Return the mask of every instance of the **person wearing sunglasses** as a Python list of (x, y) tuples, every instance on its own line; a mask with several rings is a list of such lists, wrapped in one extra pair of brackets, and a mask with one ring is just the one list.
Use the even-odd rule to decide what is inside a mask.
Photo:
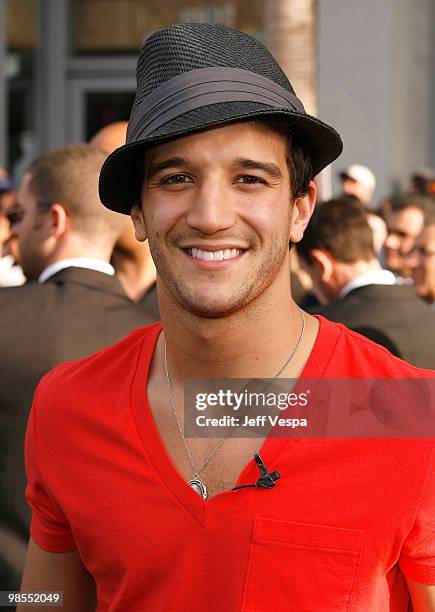
[(17, 263), (18, 255), (18, 247), (16, 238), (13, 233), (12, 228), (12, 224), (16, 219), (15, 214), (16, 208), (15, 199), (14, 184), (4, 168), (0, 167), (0, 287), (17, 286), (22, 285), (26, 280), (21, 268)]

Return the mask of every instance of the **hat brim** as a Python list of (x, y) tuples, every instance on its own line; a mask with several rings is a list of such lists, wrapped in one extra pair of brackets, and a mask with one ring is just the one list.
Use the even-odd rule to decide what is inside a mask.
[(126, 144), (114, 151), (106, 160), (101, 170), (99, 184), (100, 201), (108, 208), (116, 212), (129, 215), (132, 206), (139, 201), (143, 169), (137, 165), (143, 161), (143, 154), (146, 149), (171, 140), (225, 124), (248, 120), (273, 118), (283, 122), (297, 132), (312, 161), (314, 177), (341, 154), (343, 146), (340, 136), (336, 130), (316, 118), (309, 115), (245, 102), (246, 103), (230, 103), (211, 105), (183, 115), (182, 120), (172, 120), (145, 139)]

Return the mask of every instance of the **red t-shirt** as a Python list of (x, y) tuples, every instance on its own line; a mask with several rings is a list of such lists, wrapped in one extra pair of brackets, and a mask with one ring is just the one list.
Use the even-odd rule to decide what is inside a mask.
[[(97, 583), (99, 611), (206, 612), (318, 611), (405, 612), (409, 604), (404, 575), (421, 582), (435, 584), (435, 468), (429, 464), (434, 440), (372, 439), (266, 439), (260, 453), (265, 464), (282, 475), (275, 489), (246, 488), (222, 493), (205, 502), (183, 479), (166, 450), (147, 404), (147, 374), (160, 327), (160, 323), (135, 331), (119, 343), (81, 361), (61, 364), (41, 381), (35, 396), (26, 438), (27, 499), (34, 512), (30, 533), (39, 546), (54, 553), (78, 549), (84, 564)], [(307, 378), (376, 377), (411, 377), (434, 376), (393, 357), (384, 349), (341, 326), (320, 318), (320, 332), (302, 376)], [(243, 469), (237, 484), (255, 483), (259, 470), (252, 459)]]

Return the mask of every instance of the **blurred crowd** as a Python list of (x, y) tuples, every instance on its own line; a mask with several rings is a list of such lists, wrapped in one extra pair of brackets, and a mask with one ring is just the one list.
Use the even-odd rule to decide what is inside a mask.
[(30, 511), (25, 500), (24, 442), (27, 419), (36, 387), (40, 379), (60, 362), (81, 359), (120, 340), (133, 330), (159, 319), (155, 269), (148, 247), (136, 241), (130, 219), (110, 211), (101, 204), (98, 193), (99, 173), (108, 153), (125, 143), (126, 124), (122, 121), (103, 129), (87, 144), (71, 145), (49, 151), (30, 163), (19, 185), (14, 185), (4, 169), (0, 177), (0, 243), (2, 251), (0, 262), (0, 334), (2, 342), (0, 373), (0, 590), (19, 589), (28, 537)]
[[(125, 142), (126, 123), (120, 122), (103, 128), (88, 144), (71, 145), (45, 153), (29, 165), (19, 185), (14, 185), (6, 171), (0, 167), (0, 287), (2, 352), (0, 405), (0, 590), (18, 588), (27, 542), (30, 513), (24, 501), (23, 441), (28, 412), (37, 383), (43, 375), (61, 361), (82, 358), (115, 342), (133, 329), (159, 319), (155, 269), (148, 247), (136, 241), (130, 219), (107, 210), (98, 199), (98, 176), (107, 154)], [(340, 172), (341, 190), (332, 200), (319, 203), (302, 241), (293, 249), (291, 277), (294, 298), (305, 309), (341, 323), (383, 345), (394, 354), (417, 366), (435, 369), (435, 173), (427, 169), (418, 170), (410, 177), (408, 189), (377, 202), (372, 201), (377, 178), (366, 166), (354, 164)]]
[(382, 345), (395, 355), (419, 367), (435, 369), (435, 172), (425, 169), (412, 173), (407, 190), (387, 197), (377, 204), (372, 201), (377, 179), (372, 171), (365, 166), (354, 164), (340, 172), (341, 190), (331, 201), (319, 202), (302, 240), (296, 247), (292, 277), (296, 286), (298, 303), (311, 313), (319, 314), (340, 323)]

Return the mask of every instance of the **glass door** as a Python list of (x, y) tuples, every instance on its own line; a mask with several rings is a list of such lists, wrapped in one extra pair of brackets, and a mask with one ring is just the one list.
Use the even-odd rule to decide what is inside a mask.
[(77, 142), (88, 141), (99, 129), (112, 122), (129, 119), (135, 95), (136, 83), (134, 78), (114, 78), (101, 76), (101, 77), (72, 79), (69, 83), (70, 94), (68, 98), (70, 107), (68, 115), (70, 119), (68, 134), (68, 142)]

